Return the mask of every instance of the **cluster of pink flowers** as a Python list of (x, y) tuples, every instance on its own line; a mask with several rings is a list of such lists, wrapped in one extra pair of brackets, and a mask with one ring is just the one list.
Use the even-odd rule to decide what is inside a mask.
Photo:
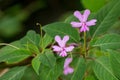
[[(67, 52), (71, 52), (74, 48), (74, 46), (70, 45), (71, 46), (66, 46), (67, 41), (69, 40), (69, 36), (67, 36), (67, 35), (62, 38), (64, 39), (59, 38), (61, 37), (57, 35), (56, 37), (55, 35), (55, 41), (59, 44), (57, 45), (52, 46), (54, 52), (55, 51), (59, 56), (63, 57), (67, 56)], [(64, 69), (63, 73), (66, 75), (70, 73), (74, 73), (72, 72), (75, 70), (68, 65), (72, 62), (72, 58), (66, 58), (64, 65)]]
[[(91, 26), (95, 25), (97, 20), (95, 19), (93, 19), (89, 21), (87, 21), (88, 17), (90, 14), (90, 10), (85, 10), (83, 14), (83, 16), (79, 11), (75, 11), (74, 14), (75, 17), (79, 19), (78, 20), (81, 22), (73, 22), (75, 21), (71, 22), (72, 27), (79, 28), (80, 30), (78, 31), (83, 32), (89, 31), (89, 26)], [(61, 39), (61, 37), (57, 35), (56, 37), (55, 35), (55, 41), (56, 41), (58, 45), (56, 45), (52, 46), (54, 52), (55, 51), (59, 56), (64, 57), (68, 56), (67, 55), (67, 52), (71, 52), (74, 48), (74, 46), (72, 45), (67, 46), (66, 44), (69, 39), (69, 36), (67, 35), (62, 38), (64, 39)], [(74, 72), (74, 69), (68, 65), (72, 62), (72, 58), (66, 58), (64, 64), (64, 72), (63, 70), (64, 75), (66, 75), (70, 74)]]

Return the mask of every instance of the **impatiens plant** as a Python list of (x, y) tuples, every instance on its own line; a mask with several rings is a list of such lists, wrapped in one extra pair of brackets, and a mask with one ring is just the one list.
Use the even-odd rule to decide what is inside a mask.
[[(76, 11), (63, 22), (57, 22), (53, 23), (40, 27), (41, 31), (41, 34), (36, 33), (35, 31), (31, 30), (27, 32), (26, 36), (19, 40), (13, 42), (9, 44), (5, 43), (0, 43), (2, 47), (0, 50), (0, 67), (1, 71), (0, 76), (0, 80), (52, 80), (120, 80), (120, 35), (117, 33), (112, 31), (114, 28), (111, 29), (116, 22), (117, 21), (119, 21), (120, 13), (120, 0), (113, 0), (110, 2), (98, 11), (98, 12), (90, 14), (90, 10), (88, 9), (81, 11), (76, 10)], [(33, 79), (33, 76), (30, 76), (26, 79), (25, 76), (31, 72), (27, 72), (29, 68), (35, 71), (30, 74), (37, 76), (35, 77), (37, 78)], [(42, 32), (43, 31), (45, 32), (44, 36)]]

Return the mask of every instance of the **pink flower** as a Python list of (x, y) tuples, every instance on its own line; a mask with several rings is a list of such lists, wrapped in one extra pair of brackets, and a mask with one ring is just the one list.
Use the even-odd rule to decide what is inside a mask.
[(62, 40), (60, 37), (61, 36), (55, 36), (55, 41), (59, 44), (57, 45), (52, 46), (53, 50), (53, 51), (57, 52), (60, 56), (64, 57), (67, 56), (67, 52), (71, 52), (73, 50), (74, 46), (70, 46), (66, 47), (66, 43), (69, 39), (69, 36), (64, 36)]
[(85, 10), (83, 14), (83, 16), (79, 11), (75, 11), (74, 14), (75, 17), (79, 19), (78, 20), (81, 22), (71, 22), (72, 27), (80, 28), (80, 32), (84, 32), (89, 31), (89, 26), (94, 26), (95, 25), (97, 20), (95, 19), (93, 19), (89, 21), (87, 21), (88, 17), (90, 14), (90, 10)]
[(72, 58), (66, 58), (65, 62), (64, 63), (64, 72), (63, 70), (64, 75), (66, 75), (70, 74), (74, 72), (74, 71), (75, 70), (68, 65), (72, 62)]

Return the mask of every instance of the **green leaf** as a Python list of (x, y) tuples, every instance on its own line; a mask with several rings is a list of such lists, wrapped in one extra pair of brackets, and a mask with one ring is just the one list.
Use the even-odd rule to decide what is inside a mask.
[(21, 80), (22, 75), (23, 77), (24, 71), (25, 71), (27, 67), (16, 67), (11, 69), (1, 77), (0, 76), (0, 80)]
[(40, 56), (40, 62), (44, 65), (51, 68), (55, 65), (56, 61), (56, 59), (53, 53), (51, 53), (53, 52), (49, 50), (47, 51), (46, 51), (42, 54)]
[(99, 10), (101, 7), (105, 5), (105, 3), (109, 0), (91, 0), (93, 1), (89, 0), (82, 0), (82, 2), (83, 6), (87, 9), (89, 9), (94, 12)]
[(32, 66), (35, 71), (37, 74), (38, 75), (39, 75), (39, 71), (40, 65), (41, 63), (39, 59), (40, 55), (38, 55), (34, 58), (33, 58), (32, 62)]
[(101, 58), (96, 59), (93, 65), (93, 69), (95, 74), (99, 80), (119, 80), (114, 74), (112, 70), (110, 62), (108, 57), (99, 57)]
[(48, 80), (46, 78), (50, 71), (50, 68), (41, 64), (39, 72), (39, 76), (40, 80)]
[(40, 44), (42, 46), (40, 47), (44, 49), (51, 43), (52, 43), (53, 38), (47, 34), (45, 34)]
[(55, 65), (53, 66), (55, 67), (50, 68), (46, 66), (43, 66), (43, 64), (40, 68), (40, 73), (39, 77), (40, 75), (40, 80), (57, 80), (60, 75), (61, 75), (63, 71), (64, 59), (62, 58), (63, 59), (58, 59)]
[(7, 62), (8, 64), (17, 63), (29, 57), (30, 55), (31, 57), (31, 53), (29, 51), (20, 49), (18, 50), (16, 50), (12, 52), (8, 53), (1, 53), (0, 56), (0, 62)]
[(94, 27), (90, 27), (91, 29), (90, 28), (90, 33), (92, 37), (93, 38), (97, 36), (105, 33), (117, 20), (120, 15), (119, 12), (120, 14), (120, 8), (119, 10), (120, 4), (120, 0), (113, 0), (110, 2), (97, 12), (94, 18), (97, 19), (97, 23)]
[(0, 45), (6, 45), (0, 49), (0, 53), (8, 53), (13, 52), (13, 51), (18, 49), (23, 48), (23, 47), (20, 42), (21, 41), (15, 41), (9, 44), (5, 43), (0, 43)]
[(63, 36), (68, 35), (70, 37), (70, 41), (73, 42), (79, 42), (80, 39), (79, 34), (76, 29), (71, 26), (70, 24), (61, 22), (57, 22), (55, 23), (49, 24), (43, 27), (43, 30), (48, 34), (53, 37), (56, 37), (54, 36), (59, 35), (63, 37)]
[(70, 23), (69, 24), (73, 21), (79, 22), (79, 21), (73, 14), (71, 15), (67, 18), (66, 18), (64, 22), (66, 23)]
[(106, 35), (105, 35), (97, 40), (94, 44), (92, 42), (92, 46), (100, 46), (101, 48), (108, 49), (119, 49), (120, 47), (120, 35), (114, 34), (108, 34)]
[(71, 80), (82, 80), (85, 73), (86, 67), (85, 60), (83, 58), (79, 58), (76, 66), (74, 70), (73, 76), (72, 76)]
[(55, 66), (53, 66), (55, 67), (51, 69), (48, 76), (47, 75), (47, 80), (57, 80), (59, 76), (63, 73), (63, 68), (64, 60), (58, 60)]
[(110, 54), (110, 60), (113, 71), (116, 77), (120, 79), (120, 52), (115, 51), (111, 50), (108, 50), (108, 51)]
[(32, 53), (39, 54), (40, 53), (38, 47), (36, 45), (29, 43), (26, 45), (27, 49), (28, 50)]
[(96, 76), (91, 75), (90, 76), (86, 76), (85, 79), (86, 80), (98, 80), (94, 77)]
[[(8, 44), (4, 43), (4, 45), (8, 45), (0, 49), (0, 62), (6, 62), (10, 64), (12, 63), (16, 63), (21, 61), (30, 56), (31, 56), (31, 53), (23, 48), (23, 47), (19, 41), (15, 41), (15, 42)], [(2, 43), (1, 42), (1, 44), (2, 44)]]
[(21, 80), (40, 80), (38, 75), (36, 75), (36, 73), (33, 68), (32, 66), (28, 66), (24, 73), (23, 78), (22, 76)]
[(35, 32), (36, 31), (31, 30), (29, 31), (28, 31), (25, 37), (20, 40), (22, 45), (23, 43), (25, 45), (30, 43), (31, 44), (35, 44), (33, 45), (39, 46), (40, 39), (40, 35)]

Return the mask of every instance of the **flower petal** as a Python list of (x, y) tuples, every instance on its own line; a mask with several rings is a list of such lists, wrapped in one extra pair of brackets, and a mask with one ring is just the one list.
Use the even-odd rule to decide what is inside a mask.
[(81, 13), (79, 11), (75, 11), (74, 14), (74, 16), (80, 20), (81, 22), (83, 18), (83, 17)]
[(69, 39), (69, 36), (67, 35), (63, 37), (63, 41), (66, 43)]
[(68, 75), (69, 74), (67, 69), (63, 69), (65, 70), (63, 71), (64, 75)]
[(72, 62), (72, 58), (66, 58), (64, 64), (64, 68), (68, 67), (71, 62)]
[(67, 68), (68, 73), (73, 73), (74, 71), (74, 69), (70, 67)]
[(93, 19), (87, 22), (86, 23), (87, 26), (92, 26), (96, 24), (97, 20), (95, 19)]
[(57, 35), (55, 37), (55, 41), (57, 42), (61, 42), (61, 37)]
[(83, 16), (83, 22), (86, 22), (88, 18), (88, 17), (90, 14), (90, 9), (89, 11), (88, 9), (84, 11)]
[(86, 26), (82, 26), (80, 30), (80, 32), (84, 32), (89, 31), (89, 28), (85, 25)]
[(82, 23), (78, 22), (71, 22), (72, 27), (81, 27), (82, 25)]
[(74, 48), (74, 46), (70, 46), (65, 48), (66, 52), (69, 52), (73, 50)]
[(62, 48), (58, 46), (52, 46), (53, 50), (54, 51), (58, 51), (56, 52), (62, 51)]
[(66, 43), (69, 39), (69, 36), (67, 35), (65, 36), (64, 36), (61, 42), (59, 42), (60, 47), (65, 47)]
[(66, 75), (70, 74), (74, 72), (74, 69), (68, 66), (68, 67), (64, 69), (64, 72), (63, 70), (64, 75)]
[(61, 41), (61, 37), (57, 35), (56, 37), (55, 35), (55, 40), (58, 44), (60, 47), (64, 47), (65, 45), (65, 43), (62, 39)]
[(63, 57), (67, 56), (67, 53), (64, 51), (63, 51), (59, 54), (62, 58)]

